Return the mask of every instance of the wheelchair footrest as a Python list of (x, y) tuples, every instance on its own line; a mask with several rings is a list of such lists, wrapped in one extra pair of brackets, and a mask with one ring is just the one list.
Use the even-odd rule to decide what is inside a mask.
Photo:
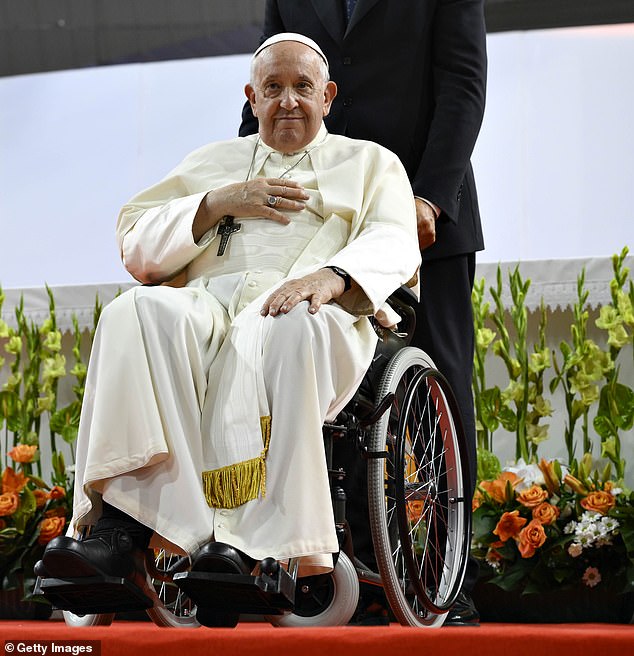
[(79, 614), (95, 614), (144, 610), (153, 607), (153, 601), (136, 585), (130, 580), (126, 578), (103, 576), (95, 576), (72, 579), (64, 579), (48, 578), (40, 579), (35, 590), (35, 594), (41, 594), (57, 608), (70, 611)]
[(274, 577), (267, 574), (247, 575), (228, 573), (202, 572), (193, 571), (175, 574), (173, 581), (183, 592), (199, 606), (222, 612), (234, 612), (250, 614), (279, 614), (294, 607), (295, 582), (287, 572), (280, 568)]

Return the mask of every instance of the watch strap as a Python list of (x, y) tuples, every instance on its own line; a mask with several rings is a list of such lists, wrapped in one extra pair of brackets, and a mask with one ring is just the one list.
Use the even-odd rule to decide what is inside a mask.
[(351, 276), (344, 270), (338, 267), (334, 266), (328, 266), (324, 268), (330, 269), (337, 275), (341, 277), (344, 281), (344, 292), (349, 290), (351, 287)]

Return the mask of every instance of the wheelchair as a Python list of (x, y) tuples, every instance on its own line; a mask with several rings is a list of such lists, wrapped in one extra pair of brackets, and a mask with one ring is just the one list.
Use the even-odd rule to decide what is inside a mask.
[[(361, 584), (383, 590), (394, 619), (404, 626), (440, 627), (460, 591), (466, 568), (471, 536), (470, 477), (464, 434), (457, 404), (450, 386), (425, 352), (408, 344), (415, 320), (411, 292), (403, 287), (390, 297), (390, 304), (401, 317), (402, 334), (374, 325), (379, 338), (374, 361), (357, 393), (335, 420), (323, 426), (325, 452), (330, 477), (335, 523), (340, 546), (332, 573), (298, 578), (298, 558), (282, 564), (268, 557), (247, 574), (192, 572), (190, 557), (149, 549), (134, 581), (107, 577), (66, 580), (38, 577), (35, 591), (63, 610), (66, 623), (72, 626), (110, 625), (117, 612), (145, 610), (157, 626), (198, 628), (197, 608), (218, 611), (218, 626), (234, 626), (237, 620), (225, 622), (227, 610), (232, 618), (240, 614), (259, 615), (278, 627), (347, 625), (357, 609)], [(341, 484), (347, 472), (333, 466), (333, 452), (339, 440), (348, 440), (367, 463), (367, 488), (370, 529), (376, 565), (368, 566), (355, 556), (350, 528), (346, 519), (346, 505), (355, 501), (347, 498)], [(135, 589), (126, 607), (117, 606), (117, 590), (126, 585)], [(215, 590), (212, 600), (207, 597), (210, 590)]]

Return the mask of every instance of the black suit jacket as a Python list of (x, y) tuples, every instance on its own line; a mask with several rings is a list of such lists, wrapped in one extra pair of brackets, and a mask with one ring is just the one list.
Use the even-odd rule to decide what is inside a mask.
[[(424, 259), (474, 252), (484, 247), (475, 185), (470, 159), (483, 117), (486, 79), (486, 37), (483, 0), (359, 0), (350, 22), (346, 25), (343, 0), (267, 0), (263, 38), (285, 31), (301, 33), (315, 40), (325, 52), (330, 64), (330, 73), (339, 90), (325, 124), (331, 132), (374, 141), (390, 149), (400, 157), (410, 178), (414, 194), (432, 201), (442, 208), (443, 214), (437, 225), (437, 242), (423, 252)], [(257, 121), (246, 104), (239, 134), (244, 135), (257, 131)]]

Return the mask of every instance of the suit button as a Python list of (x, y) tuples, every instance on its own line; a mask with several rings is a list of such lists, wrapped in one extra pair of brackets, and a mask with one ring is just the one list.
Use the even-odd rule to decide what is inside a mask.
[(353, 103), (353, 102), (352, 98), (345, 98), (343, 102), (344, 107), (351, 107)]
[(352, 64), (352, 58), (350, 57), (344, 57), (343, 60), (343, 65), (345, 65), (347, 66)]

